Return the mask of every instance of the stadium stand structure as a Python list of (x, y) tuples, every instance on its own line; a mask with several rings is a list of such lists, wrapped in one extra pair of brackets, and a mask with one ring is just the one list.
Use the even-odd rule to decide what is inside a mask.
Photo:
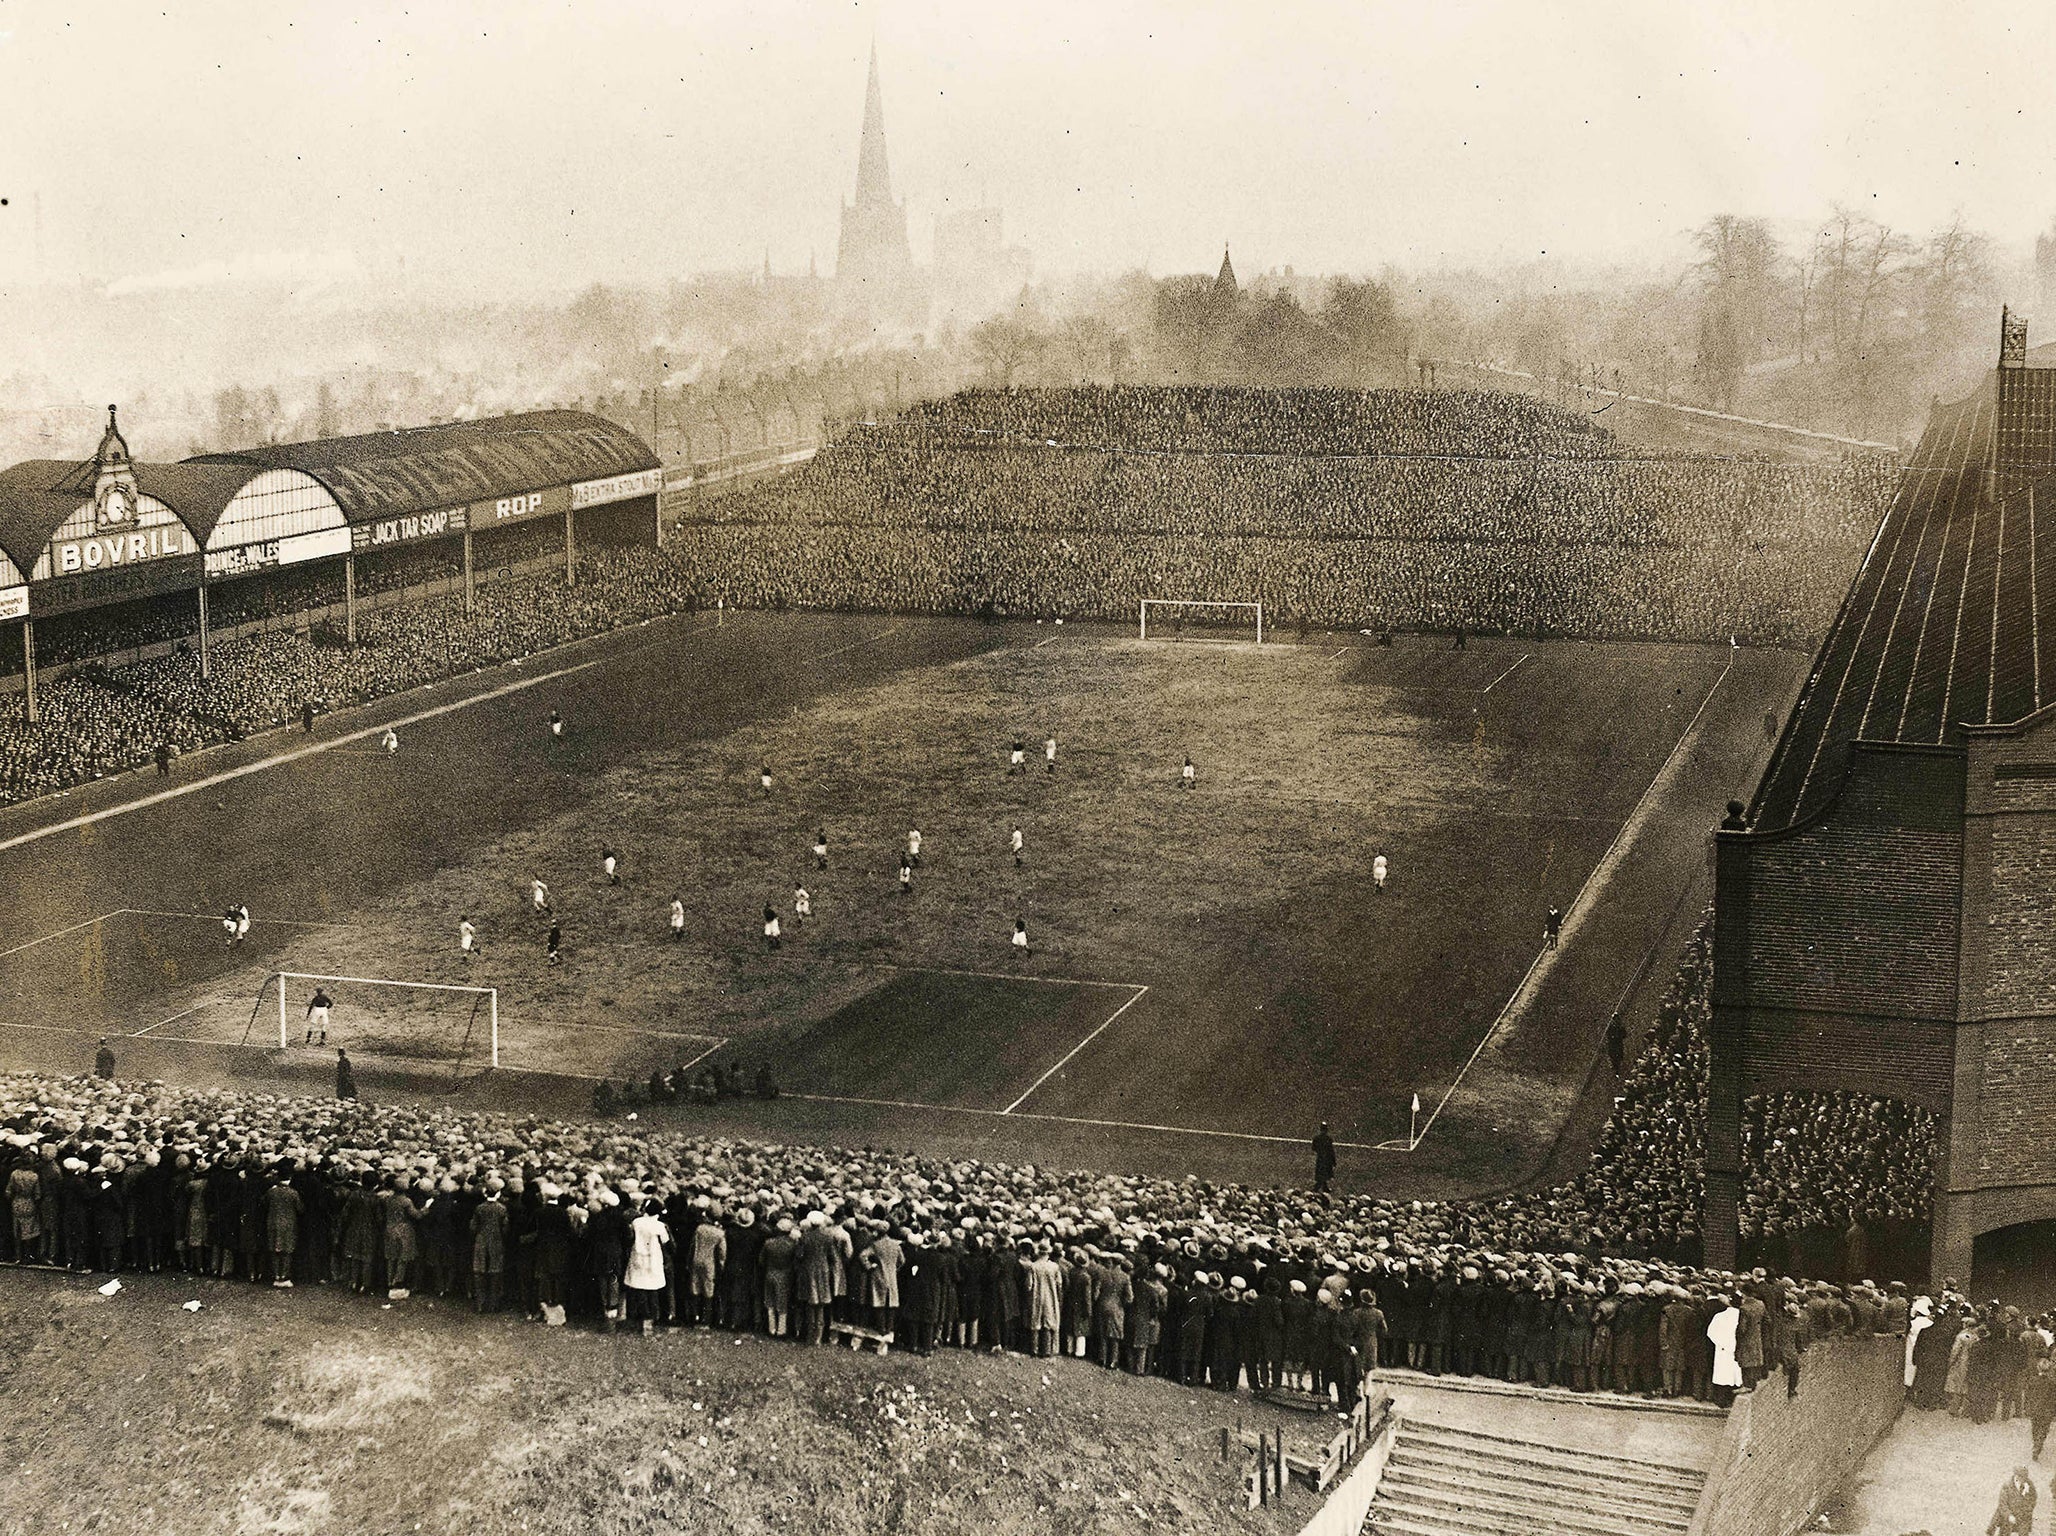
[(546, 411), (461, 423), (206, 455), (167, 466), (134, 461), (110, 405), (108, 424), (93, 457), (81, 463), (30, 460), (0, 473), (0, 619), (20, 622), (27, 719), (35, 722), (36, 619), (191, 593), (196, 601), (202, 676), (209, 675), (209, 598), (214, 585), (287, 567), (342, 567), (346, 638), (355, 640), (358, 558), (418, 546), (440, 546), (460, 551), (468, 606), (471, 600), (474, 535), (561, 519), (566, 580), (575, 579), (580, 521), (603, 524), (607, 533), (646, 528), (655, 542), (663, 471), (655, 454), (635, 435), (609, 420), (582, 412)]
[(1828, 634), (1745, 819), (1733, 810), (1716, 839), (1716, 935), (1707, 1164), (1707, 1261), (1722, 1266), (1735, 1258), (1743, 1098), (1768, 1091), (1837, 1089), (1901, 1099), (1940, 1116), (1930, 1263), (1934, 1278), (1971, 1276), (1982, 1237), (2010, 1229), (2046, 1250), (2056, 1236), (2056, 881), (2056, 524), (2056, 370), (2028, 367), (2024, 324), (2005, 314), (1999, 367), (1964, 400), (1935, 409), (1912, 466)]

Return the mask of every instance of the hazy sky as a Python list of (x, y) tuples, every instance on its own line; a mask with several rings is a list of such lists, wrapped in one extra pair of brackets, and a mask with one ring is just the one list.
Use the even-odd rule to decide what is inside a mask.
[(412, 275), (467, 279), (485, 293), (749, 265), (832, 268), (839, 200), (852, 188), (867, 46), (880, 47), (892, 170), (921, 256), (939, 210), (989, 194), (1043, 272), (1148, 264), (1157, 273), (1210, 267), (1230, 240), (1240, 266), (1370, 271), (1386, 263), (1651, 255), (1719, 209), (1811, 221), (1838, 199), (1915, 229), (1963, 214), (2005, 242), (2023, 243), (2056, 216), (2056, 4), (1993, 0), (1856, 4), (1802, 0), (1355, 0), (1351, 3), (1075, 0), (769, 0), (352, 3), (0, 0), (0, 280), (32, 270), (39, 199), (43, 273), (180, 284), (238, 273), (380, 272), (401, 252)]

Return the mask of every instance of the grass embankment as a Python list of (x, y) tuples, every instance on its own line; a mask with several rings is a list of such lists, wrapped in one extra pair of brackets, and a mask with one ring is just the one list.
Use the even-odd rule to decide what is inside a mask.
[(799, 1347), (720, 1334), (614, 1335), (555, 1329), (418, 1300), (387, 1309), (320, 1288), (280, 1292), (234, 1283), (140, 1276), (107, 1299), (84, 1277), (0, 1272), (0, 1531), (12, 1536), (91, 1531), (113, 1536), (378, 1536), (382, 1533), (471, 1536), (523, 1531), (621, 1536), (790, 1530), (851, 1536), (881, 1533), (1199, 1531), (1269, 1536), (1297, 1529), (1317, 1506), (1311, 1493), (1290, 1491), (1282, 1508), (1245, 1512), (1236, 1467), (1218, 1459), (1220, 1426), (1285, 1427), (1288, 1447), (1311, 1453), (1320, 1425), (1255, 1403), (1108, 1375), (1092, 1365), (942, 1351), (928, 1360)]

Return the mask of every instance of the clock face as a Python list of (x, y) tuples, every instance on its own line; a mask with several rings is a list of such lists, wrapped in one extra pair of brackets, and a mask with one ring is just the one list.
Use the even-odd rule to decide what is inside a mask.
[(107, 520), (111, 522), (125, 521), (129, 510), (127, 497), (124, 491), (117, 487), (110, 491), (107, 499), (106, 510)]

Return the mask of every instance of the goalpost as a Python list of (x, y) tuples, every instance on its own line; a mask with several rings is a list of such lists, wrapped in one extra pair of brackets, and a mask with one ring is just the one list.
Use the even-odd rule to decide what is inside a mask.
[(269, 973), (259, 990), (257, 1005), (261, 1011), (266, 990), (276, 985), (278, 996), (279, 1047), (288, 1048), (292, 1022), (288, 989), (290, 983), (308, 983), (317, 986), (332, 984), (338, 988), (380, 988), (420, 994), (449, 994), (473, 998), (467, 1017), (464, 1037), (453, 1056), (460, 1062), (469, 1048), (470, 1038), (481, 1008), (485, 1010), (490, 1042), (490, 1065), (496, 1069), (500, 1063), (498, 993), (494, 987), (408, 981), (347, 975), (277, 971)]
[(1229, 610), (1254, 614), (1255, 644), (1264, 644), (1264, 629), (1263, 606), (1261, 602), (1241, 602), (1201, 600), (1142, 599), (1141, 603), (1139, 639), (1149, 639), (1149, 629), (1152, 609), (1170, 609)]

